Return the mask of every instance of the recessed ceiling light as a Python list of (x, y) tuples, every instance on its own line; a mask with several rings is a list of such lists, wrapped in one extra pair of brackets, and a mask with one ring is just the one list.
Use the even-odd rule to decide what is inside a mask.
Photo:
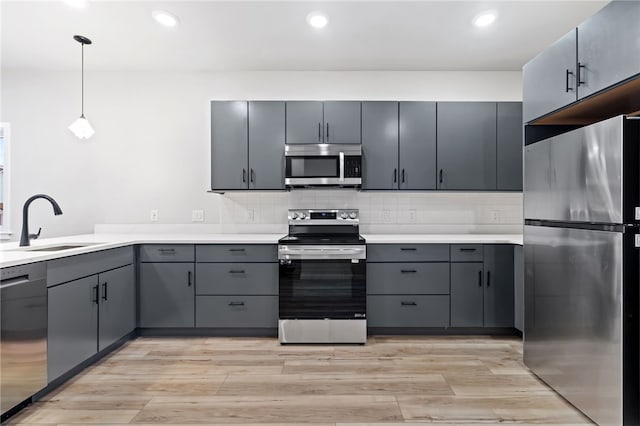
[(175, 27), (179, 22), (178, 17), (166, 11), (160, 10), (156, 10), (152, 12), (152, 17), (159, 23), (164, 26), (169, 27)]
[(477, 27), (484, 27), (488, 26), (492, 24), (496, 21), (497, 17), (497, 12), (493, 11), (485, 11), (475, 16), (473, 20), (473, 24)]
[(329, 21), (328, 17), (324, 14), (320, 12), (312, 12), (308, 14), (306, 19), (308, 24), (314, 28), (320, 29), (326, 27)]
[(74, 7), (83, 8), (87, 6), (88, 5), (88, 1), (86, 0), (64, 0), (65, 3), (70, 6)]

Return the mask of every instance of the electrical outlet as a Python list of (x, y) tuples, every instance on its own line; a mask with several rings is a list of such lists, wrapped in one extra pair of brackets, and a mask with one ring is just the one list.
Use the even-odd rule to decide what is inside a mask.
[(383, 209), (382, 212), (382, 222), (385, 223), (391, 223), (391, 210), (389, 209)]
[(491, 210), (490, 213), (490, 219), (492, 223), (498, 223), (500, 220), (500, 211), (496, 210)]
[(204, 220), (204, 211), (202, 210), (192, 210), (192, 222), (203, 222)]
[(255, 222), (255, 209), (251, 208), (249, 208), (246, 210), (247, 214), (247, 221), (251, 223)]
[(416, 210), (414, 209), (409, 209), (408, 213), (408, 219), (409, 223), (416, 223)]
[(150, 221), (153, 222), (157, 222), (159, 217), (159, 211), (155, 209), (150, 211)]

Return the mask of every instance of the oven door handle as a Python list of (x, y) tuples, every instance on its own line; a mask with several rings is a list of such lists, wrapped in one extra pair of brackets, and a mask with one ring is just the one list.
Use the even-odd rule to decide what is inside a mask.
[(287, 246), (279, 248), (278, 256), (280, 260), (322, 260), (326, 259), (347, 260), (361, 260), (366, 259), (366, 247), (341, 247), (337, 248), (319, 247), (285, 247)]
[(344, 152), (340, 152), (339, 155), (339, 171), (340, 173), (339, 178), (340, 182), (344, 182), (345, 178), (344, 176), (345, 160)]

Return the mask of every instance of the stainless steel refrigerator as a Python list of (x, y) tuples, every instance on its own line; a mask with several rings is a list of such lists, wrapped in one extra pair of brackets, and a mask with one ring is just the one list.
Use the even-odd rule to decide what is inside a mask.
[(524, 362), (531, 370), (577, 408), (601, 426), (639, 425), (639, 329), (638, 325), (640, 218), (640, 120), (619, 116), (529, 145), (525, 147), (524, 228), (525, 287)]

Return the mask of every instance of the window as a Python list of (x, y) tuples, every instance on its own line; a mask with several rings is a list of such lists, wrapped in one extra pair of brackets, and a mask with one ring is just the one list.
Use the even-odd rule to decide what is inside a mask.
[(10, 235), (9, 212), (9, 148), (10, 126), (8, 123), (0, 123), (0, 239), (8, 239)]

